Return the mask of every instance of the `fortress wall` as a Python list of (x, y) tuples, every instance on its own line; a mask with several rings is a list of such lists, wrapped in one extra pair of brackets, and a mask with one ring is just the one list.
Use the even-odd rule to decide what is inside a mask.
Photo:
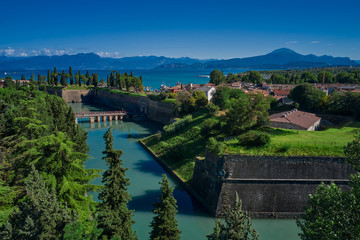
[(91, 94), (90, 90), (64, 90), (66, 91), (62, 91), (62, 97), (66, 102), (77, 103), (90, 101), (91, 95)]
[(302, 213), (308, 199), (308, 195), (315, 192), (316, 189), (321, 182), (329, 183), (332, 181), (342, 188), (347, 190), (348, 178), (353, 172), (348, 164), (345, 163), (343, 158), (311, 157), (290, 157), (226, 155), (222, 157), (217, 156), (211, 153), (207, 153), (204, 160), (197, 159), (195, 164), (192, 187), (200, 196), (200, 200), (210, 207), (210, 211), (216, 216), (223, 216), (224, 207), (234, 202), (236, 192), (238, 194), (243, 203), (243, 208), (251, 213), (252, 216), (264, 218), (273, 217), (286, 218), (295, 217)]
[(67, 102), (91, 102), (99, 104), (104, 105), (118, 109), (122, 109), (126, 110), (130, 112), (134, 112), (143, 113), (148, 119), (159, 122), (165, 124), (169, 123), (172, 118), (174, 117), (172, 104), (159, 102), (150, 100), (148, 97), (142, 96), (139, 97), (122, 94), (111, 93), (111, 92), (100, 90), (68, 90), (54, 89), (48, 88), (47, 90), (49, 94), (56, 94), (61, 97)]

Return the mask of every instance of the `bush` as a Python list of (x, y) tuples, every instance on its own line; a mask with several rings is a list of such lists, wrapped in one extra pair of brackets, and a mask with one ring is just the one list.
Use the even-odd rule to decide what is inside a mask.
[(163, 134), (164, 136), (168, 136), (174, 134), (175, 132), (179, 132), (182, 129), (192, 121), (192, 115), (188, 115), (184, 117), (179, 119), (175, 122), (171, 124), (165, 125), (163, 128)]
[(217, 119), (209, 118), (202, 123), (201, 128), (201, 134), (205, 136), (214, 135), (218, 133), (219, 125), (219, 121)]
[(210, 137), (208, 142), (207, 145), (207, 150), (220, 156), (223, 155), (225, 147), (224, 143), (222, 142), (218, 142), (214, 137)]
[(209, 103), (207, 106), (207, 108), (210, 114), (213, 116), (217, 114), (218, 114), (218, 113), (220, 109), (220, 107), (219, 107), (213, 103)]
[(251, 148), (252, 147), (260, 147), (270, 143), (271, 140), (269, 135), (263, 132), (254, 131), (250, 131), (248, 132), (243, 134), (238, 138), (239, 142), (240, 145)]

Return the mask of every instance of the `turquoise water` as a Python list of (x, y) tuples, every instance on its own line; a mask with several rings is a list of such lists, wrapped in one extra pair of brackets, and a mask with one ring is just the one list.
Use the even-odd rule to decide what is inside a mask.
[[(155, 70), (133, 70), (134, 76), (143, 76), (143, 85), (147, 87), (152, 87), (152, 89), (158, 89), (163, 84), (173, 86), (178, 82), (185, 84), (191, 83), (196, 84), (201, 84), (210, 82), (208, 78), (197, 77), (200, 75), (210, 75), (211, 70), (197, 70), (177, 71)], [(47, 76), (47, 71), (35, 70), (33, 71), (28, 71), (10, 72), (6, 73), (15, 79), (20, 79), (23, 73), (27, 80), (34, 74), (36, 80), (38, 74)], [(90, 74), (95, 73), (99, 73), (99, 80), (103, 78), (106, 82), (107, 76), (111, 72), (107, 70), (90, 70), (89, 72)], [(233, 69), (231, 70), (224, 70), (224, 74), (232, 73), (236, 73), (248, 71), (250, 69)], [(132, 71), (130, 70), (120, 70), (119, 72), (123, 74), (125, 71), (129, 73)], [(0, 72), (0, 78), (5, 78), (4, 72)], [(85, 74), (87, 71), (81, 71), (81, 74)], [(58, 73), (63, 70), (58, 69)], [(65, 71), (69, 71), (66, 68)], [(75, 73), (75, 69), (73, 72)]]
[[(127, 175), (130, 179), (129, 193), (133, 196), (128, 208), (135, 210), (134, 215), (135, 224), (134, 227), (140, 240), (149, 239), (150, 226), (149, 225), (153, 217), (152, 210), (152, 204), (156, 201), (160, 191), (160, 186), (161, 176), (165, 172), (157, 163), (137, 142), (138, 139), (154, 133), (159, 130), (161, 126), (152, 122), (146, 121), (139, 122), (125, 121), (113, 121), (104, 123), (80, 123), (81, 127), (88, 132), (88, 144), (90, 147), (90, 158), (86, 164), (86, 168), (91, 168), (106, 169), (106, 165), (102, 159), (102, 155), (105, 145), (102, 137), (107, 130), (109, 126), (113, 126), (113, 135), (115, 139), (115, 148), (121, 149), (124, 153), (121, 158), (124, 162), (124, 166), (128, 168)], [(181, 239), (188, 240), (195, 240), (206, 239), (206, 234), (210, 234), (214, 226), (215, 219), (204, 210), (199, 203), (190, 197), (173, 179), (169, 178), (171, 186), (175, 187), (174, 195), (178, 202), (178, 210), (177, 219), (179, 224), (179, 228), (182, 232)], [(298, 230), (294, 220), (269, 220), (255, 219), (253, 222), (254, 226), (260, 235), (260, 240), (294, 240), (299, 239), (297, 235)], [(110, 110), (104, 107), (99, 107), (78, 103), (68, 104), (72, 106), (75, 112), (83, 111)], [(94, 183), (101, 184), (101, 179), (97, 179)]]

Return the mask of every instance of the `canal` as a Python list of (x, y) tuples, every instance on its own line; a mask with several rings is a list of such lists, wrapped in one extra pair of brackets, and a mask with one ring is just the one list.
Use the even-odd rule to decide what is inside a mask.
[[(109, 127), (112, 126), (115, 141), (114, 146), (117, 149), (121, 149), (124, 153), (121, 158), (124, 162), (124, 166), (128, 168), (127, 175), (130, 179), (129, 193), (133, 196), (128, 209), (134, 209), (134, 220), (136, 221), (134, 228), (140, 240), (149, 239), (150, 223), (153, 217), (152, 211), (153, 205), (160, 193), (160, 182), (163, 173), (166, 173), (161, 167), (137, 142), (138, 139), (152, 134), (161, 129), (160, 125), (153, 122), (145, 121), (113, 121), (111, 122), (97, 122), (93, 123), (83, 122), (79, 123), (82, 128), (88, 132), (88, 144), (90, 148), (90, 157), (86, 164), (86, 168), (106, 169), (107, 167), (102, 158), (102, 152), (105, 147), (103, 136)], [(187, 192), (180, 187), (174, 180), (169, 177), (170, 184), (175, 187), (174, 196), (177, 200), (178, 204), (178, 212), (177, 217), (179, 228), (182, 232), (181, 239), (188, 240), (197, 240), (206, 239), (206, 235), (211, 233), (214, 227), (215, 219), (202, 208), (200, 204), (189, 196)], [(294, 220), (253, 219), (253, 224), (259, 234), (261, 240), (295, 240), (300, 238), (297, 235), (298, 229)], [(102, 106), (98, 106), (81, 103), (69, 103), (75, 112), (92, 111), (102, 111), (113, 110)], [(96, 179), (95, 184), (101, 184), (101, 179)], [(94, 199), (98, 198), (95, 194)]]

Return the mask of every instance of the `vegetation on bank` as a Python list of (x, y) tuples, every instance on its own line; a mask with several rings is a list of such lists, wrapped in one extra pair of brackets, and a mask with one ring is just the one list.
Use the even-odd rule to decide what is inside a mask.
[(218, 85), (222, 83), (231, 83), (240, 81), (245, 82), (256, 84), (266, 83), (269, 84), (290, 84), (313, 83), (341, 83), (360, 84), (360, 67), (335, 67), (333, 68), (328, 68), (324, 69), (316, 68), (312, 69), (296, 70), (274, 70), (254, 71), (250, 71), (243, 73), (234, 74), (230, 73), (226, 76), (224, 76), (223, 72), (216, 69), (210, 73), (210, 82)]
[[(104, 136), (106, 147), (103, 158), (109, 167), (103, 174), (103, 186), (89, 184), (102, 171), (95, 169), (85, 169), (84, 164), (88, 157), (88, 147), (86, 143), (87, 133), (75, 124), (74, 113), (61, 98), (37, 90), (37, 86), (32, 83), (28, 86), (17, 88), (9, 86), (0, 89), (0, 235), (0, 239), (87, 239), (91, 240), (104, 239), (137, 239), (136, 233), (131, 229), (134, 223), (132, 219), (133, 211), (126, 208), (131, 197), (127, 191), (129, 180), (125, 175), (127, 169), (123, 168), (121, 159), (122, 151), (113, 149), (113, 139), (110, 128)], [(151, 235), (156, 236), (165, 232), (171, 232), (169, 236), (174, 235), (178, 236), (180, 232), (174, 222), (177, 205), (167, 181), (162, 182), (162, 194), (159, 202), (155, 203), (154, 220), (151, 224), (153, 228)], [(96, 203), (88, 192), (100, 192), (99, 197), (102, 202)]]

